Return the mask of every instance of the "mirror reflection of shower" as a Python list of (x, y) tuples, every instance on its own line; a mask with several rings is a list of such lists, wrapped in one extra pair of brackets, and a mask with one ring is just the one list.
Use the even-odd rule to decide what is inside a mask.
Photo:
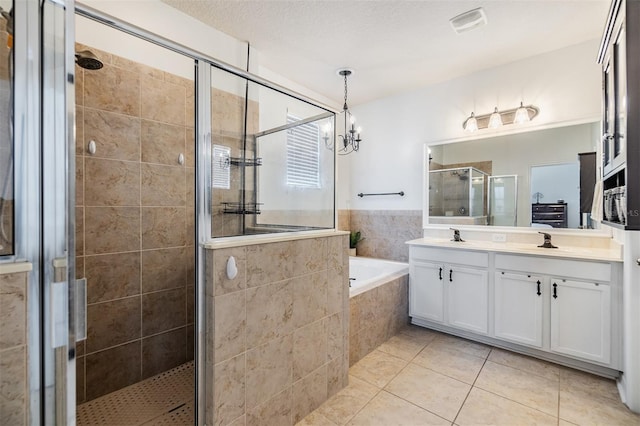
[(429, 171), (429, 211), (430, 223), (484, 224), (487, 222), (486, 187), (488, 174), (473, 167), (457, 167), (453, 168)]
[(0, 255), (13, 255), (13, 217), (14, 205), (13, 201), (14, 167), (13, 107), (14, 77), (13, 32), (13, 6), (8, 12), (0, 6), (1, 23), (2, 27), (0, 32), (3, 43), (2, 52), (2, 64), (0, 74), (0, 113), (2, 117), (0, 127), (0, 168), (3, 172), (0, 176)]

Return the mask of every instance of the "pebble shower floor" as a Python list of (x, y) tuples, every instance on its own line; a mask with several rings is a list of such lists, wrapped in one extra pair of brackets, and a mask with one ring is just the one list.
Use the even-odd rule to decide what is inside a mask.
[(194, 365), (192, 361), (135, 384), (85, 403), (77, 407), (77, 425), (81, 426), (108, 425), (125, 425), (129, 426), (148, 425), (192, 425), (194, 421), (193, 403), (194, 387)]

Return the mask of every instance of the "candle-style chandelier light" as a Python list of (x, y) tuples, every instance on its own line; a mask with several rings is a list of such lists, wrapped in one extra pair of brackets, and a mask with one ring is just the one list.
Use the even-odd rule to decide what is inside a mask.
[[(349, 110), (347, 101), (348, 95), (347, 77), (353, 73), (353, 70), (346, 68), (337, 71), (337, 74), (344, 78), (344, 103), (343, 107), (344, 121), (344, 133), (337, 136), (341, 139), (338, 150), (338, 155), (346, 155), (359, 150), (359, 145), (361, 141), (361, 127), (355, 127), (355, 118)], [(329, 142), (330, 138), (331, 128), (329, 122), (323, 130), (325, 143), (329, 149), (333, 149), (333, 144)]]

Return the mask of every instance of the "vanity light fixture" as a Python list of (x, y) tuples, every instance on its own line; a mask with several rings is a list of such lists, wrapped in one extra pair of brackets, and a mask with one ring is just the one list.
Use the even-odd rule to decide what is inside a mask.
[(494, 111), (490, 116), (489, 120), (488, 127), (489, 128), (493, 129), (501, 127), (503, 125), (502, 118), (499, 112), (498, 111), (497, 107), (495, 107)]
[(476, 116), (473, 112), (463, 123), (463, 129), (468, 132), (473, 132), (482, 129), (495, 129), (505, 125), (509, 125), (514, 124), (518, 125), (523, 124), (531, 120), (537, 116), (539, 112), (539, 108), (535, 106), (531, 105), (524, 106), (521, 101), (520, 107), (501, 111), (495, 108), (493, 113)]
[(527, 109), (523, 106), (523, 102), (520, 102), (520, 107), (516, 110), (514, 118), (514, 124), (522, 124), (530, 121), (529, 113)]
[(478, 125), (477, 120), (475, 117), (474, 113), (472, 112), (470, 117), (466, 120), (463, 126), (465, 131), (472, 132), (477, 131), (478, 129)]

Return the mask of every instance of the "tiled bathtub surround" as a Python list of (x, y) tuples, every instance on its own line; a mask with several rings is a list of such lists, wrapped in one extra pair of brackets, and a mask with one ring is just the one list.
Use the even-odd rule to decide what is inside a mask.
[(422, 237), (422, 210), (350, 210), (349, 226), (352, 231), (360, 231), (364, 239), (357, 246), (358, 256), (370, 257), (407, 262), (409, 257), (409, 250), (406, 241)]
[[(88, 401), (179, 365), (193, 358), (194, 236), (194, 82), (90, 47), (104, 63), (103, 70), (89, 71), (76, 67), (77, 84), (76, 91), (77, 118), (76, 149), (76, 208), (77, 277), (87, 277), (87, 302), (88, 339), (78, 345), (77, 374), (77, 402)], [(90, 156), (86, 146), (92, 139), (96, 144), (96, 153)], [(179, 164), (178, 158), (181, 153), (185, 156), (184, 165)], [(78, 45), (80, 51), (87, 47)]]
[(337, 218), (337, 229), (345, 231), (349, 231), (351, 230), (350, 225), (350, 211), (348, 210), (338, 210)]
[(387, 340), (409, 324), (408, 303), (408, 275), (404, 275), (365, 292), (350, 298), (349, 364), (352, 365), (357, 362)]
[[(28, 424), (28, 384), (27, 361), (27, 272), (16, 272), (3, 274), (0, 268), (0, 425), (21, 425)], [(28, 266), (24, 271), (30, 270), (30, 266)]]
[[(207, 395), (206, 420), (209, 425), (243, 424), (250, 425), (293, 425), (347, 384), (348, 363), (348, 237), (343, 235), (208, 250), (206, 263), (207, 271)], [(231, 255), (236, 259), (239, 274), (233, 279), (228, 279), (226, 273), (227, 261)]]

